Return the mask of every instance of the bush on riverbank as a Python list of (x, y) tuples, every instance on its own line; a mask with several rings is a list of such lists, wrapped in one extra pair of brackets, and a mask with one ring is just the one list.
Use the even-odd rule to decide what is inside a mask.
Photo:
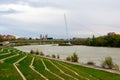
[(46, 57), (50, 57), (50, 55), (46, 55)]
[(106, 57), (104, 61), (102, 62), (102, 66), (103, 68), (114, 69), (119, 70), (119, 66), (113, 62), (112, 58), (110, 57)]
[(52, 58), (56, 58), (56, 55), (54, 54), (52, 54)]
[(58, 53), (57, 55), (57, 59), (61, 58), (60, 57)]
[(35, 53), (34, 50), (31, 50), (30, 53), (33, 54)]
[(72, 56), (68, 56), (66, 59), (67, 61), (78, 62), (79, 58), (77, 54), (76, 53), (75, 51)]
[(78, 62), (79, 57), (78, 56), (76, 53), (75, 51), (71, 57), (72, 62)]
[(44, 54), (41, 50), (40, 55), (40, 56), (44, 56)]
[(94, 65), (96, 64), (92, 61), (88, 61), (87, 64), (90, 65)]
[(44, 54), (41, 50), (41, 53), (39, 50), (33, 51), (35, 50), (31, 50), (30, 53), (32, 54), (41, 55), (39, 56), (44, 56)]
[(66, 58), (67, 61), (71, 61), (71, 56), (69, 56), (67, 57)]
[(38, 55), (40, 54), (39, 50), (36, 50), (35, 54)]

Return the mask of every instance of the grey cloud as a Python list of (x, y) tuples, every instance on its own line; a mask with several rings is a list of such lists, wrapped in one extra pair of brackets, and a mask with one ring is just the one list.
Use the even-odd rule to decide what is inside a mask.
[[(66, 12), (67, 20), (68, 24), (69, 34), (73, 36), (75, 35), (84, 36), (89, 35), (87, 36), (94, 34), (98, 34), (100, 35), (106, 33), (110, 31), (113, 31), (120, 32), (119, 27), (120, 29), (120, 22), (119, 24), (120, 18), (120, 0), (1, 0), (0, 3), (1, 4), (13, 4), (24, 3), (32, 7), (54, 7), (59, 9), (60, 8), (70, 11), (67, 14)], [(37, 24), (27, 23), (17, 22), (10, 20), (7, 19), (3, 21), (4, 17), (1, 22), (1, 19), (0, 21), (0, 25), (9, 27), (13, 26), (12, 29), (16, 29), (16, 34), (20, 33), (19, 34), (23, 35), (23, 33), (21, 34), (20, 31), (24, 31), (26, 35), (29, 33), (34, 33), (38, 35), (41, 33), (51, 34), (53, 37), (54, 33), (56, 35), (65, 35), (65, 29), (64, 20), (63, 18), (63, 22), (53, 22), (50, 24), (45, 24), (41, 23)], [(12, 9), (7, 10), (9, 11), (0, 11), (0, 14), (7, 14), (16, 13), (16, 11)], [(35, 32), (33, 32), (29, 29), (31, 29), (34, 28), (39, 29)], [(8, 25), (5, 25), (6, 23)], [(30, 25), (25, 25), (28, 24)], [(59, 18), (58, 16), (57, 18)], [(4, 22), (5, 24), (3, 24)], [(34, 34), (33, 36), (35, 36)], [(24, 29), (25, 28), (27, 29)]]
[(13, 9), (9, 9), (7, 10), (0, 10), (0, 14), (10, 14), (17, 13), (17, 11)]

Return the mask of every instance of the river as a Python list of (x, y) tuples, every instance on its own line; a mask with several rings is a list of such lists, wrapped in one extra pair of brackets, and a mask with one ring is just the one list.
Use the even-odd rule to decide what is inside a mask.
[(78, 55), (79, 57), (79, 62), (83, 63), (87, 63), (88, 61), (92, 61), (97, 65), (101, 65), (101, 64), (104, 59), (104, 58), (109, 56), (112, 57), (114, 62), (120, 66), (120, 48), (115, 48), (101, 47), (97, 47), (81, 46), (60, 46), (44, 45), (30, 45), (26, 46), (22, 46), (14, 47), (22, 51), (26, 52), (30, 52), (31, 49), (35, 50), (39, 49), (37, 50), (44, 52), (45, 56), (46, 55), (50, 54), (48, 55), (57, 54), (55, 55), (59, 54), (60, 55), (60, 59), (66, 59), (67, 56), (71, 56), (75, 51)]

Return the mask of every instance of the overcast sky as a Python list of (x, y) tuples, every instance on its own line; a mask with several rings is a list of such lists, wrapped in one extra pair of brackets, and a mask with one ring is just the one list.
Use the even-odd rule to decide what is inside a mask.
[(48, 36), (57, 38), (66, 37), (65, 23), (64, 18), (64, 14), (66, 14), (68, 29), (69, 37), (90, 37), (94, 34), (95, 36), (104, 35), (108, 33), (109, 32), (113, 32), (120, 33), (120, 0), (0, 0), (0, 34), (12, 34), (17, 36), (28, 37), (39, 37), (40, 33), (41, 34), (43, 35), (48, 34)]

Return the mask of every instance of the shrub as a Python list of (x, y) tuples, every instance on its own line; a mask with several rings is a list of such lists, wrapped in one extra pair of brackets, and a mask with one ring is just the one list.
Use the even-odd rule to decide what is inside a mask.
[(74, 52), (72, 56), (70, 56), (66, 57), (66, 59), (67, 61), (78, 62), (78, 58), (79, 59), (78, 55)]
[(67, 61), (71, 61), (71, 57), (69, 56), (67, 57), (66, 58)]
[(71, 57), (72, 62), (78, 62), (79, 57), (78, 56), (76, 53), (75, 51)]
[(95, 63), (91, 61), (87, 62), (88, 65), (95, 65)]
[(52, 58), (56, 58), (55, 54), (52, 54)]
[(61, 58), (60, 57), (57, 53), (57, 59)]
[(40, 54), (39, 50), (36, 50), (35, 54), (38, 55)]
[(114, 68), (115, 70), (119, 70), (119, 66), (116, 64), (114, 64)]
[(33, 54), (35, 53), (34, 50), (31, 50), (30, 53)]
[(111, 57), (106, 57), (104, 61), (102, 62), (102, 66), (103, 68), (107, 68), (112, 69), (114, 65)]
[(44, 56), (44, 54), (41, 50), (40, 55), (40, 56)]
[(113, 61), (111, 57), (106, 57), (104, 61), (102, 62), (102, 66), (103, 68), (107, 68), (112, 69), (119, 70), (119, 66), (118, 65), (113, 63)]
[(46, 57), (50, 57), (50, 55), (46, 55)]

